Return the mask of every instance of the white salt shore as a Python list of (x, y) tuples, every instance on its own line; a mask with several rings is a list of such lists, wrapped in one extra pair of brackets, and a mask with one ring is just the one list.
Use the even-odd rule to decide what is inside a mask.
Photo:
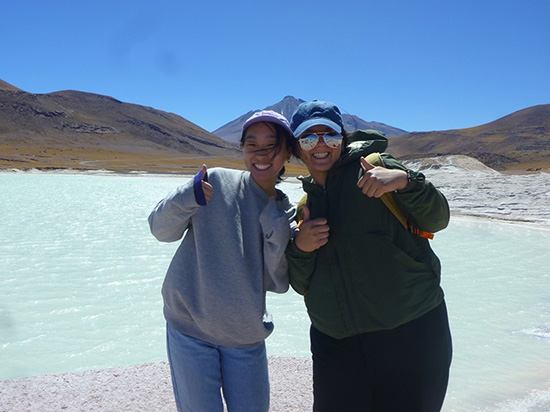
[[(101, 412), (113, 411), (128, 412), (177, 412), (173, 395), (169, 367), (166, 362), (155, 363), (110, 369), (23, 378), (0, 382), (0, 412), (44, 412), (48, 411)], [(312, 409), (311, 360), (304, 358), (290, 358), (274, 357), (269, 359), (271, 386), (271, 412), (307, 411)]]
[(487, 167), (475, 159), (465, 156), (455, 155), (421, 160), (407, 163), (411, 169), (422, 171), (431, 182), (444, 193), (449, 203), (452, 215), (457, 216), (464, 215), (517, 223), (526, 223), (535, 228), (550, 229), (550, 173), (514, 174), (502, 174)]
[[(32, 377), (0, 382), (0, 412), (43, 411), (175, 411), (168, 365), (164, 362), (103, 370)], [(462, 156), (449, 156), (444, 158), (432, 159), (409, 163), (409, 167), (422, 171), (445, 195), (449, 201), (453, 217), (468, 216), (524, 224), (535, 228), (550, 229), (550, 174), (543, 173), (520, 175), (505, 175), (488, 168), (473, 159)], [(271, 357), (270, 361), (271, 395), (271, 412), (309, 411), (312, 405), (311, 360), (306, 358)]]

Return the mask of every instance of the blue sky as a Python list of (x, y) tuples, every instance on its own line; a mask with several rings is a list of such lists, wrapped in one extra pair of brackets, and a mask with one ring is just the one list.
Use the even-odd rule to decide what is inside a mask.
[(0, 0), (0, 79), (31, 93), (46, 93), (69, 89), (108, 95), (122, 101), (148, 106), (178, 114), (210, 131), (251, 110), (264, 108), (289, 95), (306, 100), (319, 99), (333, 101), (345, 112), (410, 131), (446, 130), (480, 125), (527, 107), (550, 102), (550, 0), (435, 0), (358, 0), (354, 1), (296, 0), (267, 1), (105, 0)]

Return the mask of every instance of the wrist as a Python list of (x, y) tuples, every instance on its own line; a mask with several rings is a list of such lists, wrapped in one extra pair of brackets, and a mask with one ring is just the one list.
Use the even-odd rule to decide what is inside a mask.
[(411, 181), (411, 176), (408, 169), (406, 170), (401, 170), (400, 173), (401, 175), (399, 187), (398, 186), (397, 190), (403, 190), (408, 187), (408, 186)]
[[(303, 249), (299, 246), (300, 240), (297, 238), (299, 237), (298, 235), (292, 239), (291, 242), (294, 248), (297, 252), (304, 253), (311, 253), (308, 251)], [(305, 246), (303, 245), (301, 246), (305, 248)]]

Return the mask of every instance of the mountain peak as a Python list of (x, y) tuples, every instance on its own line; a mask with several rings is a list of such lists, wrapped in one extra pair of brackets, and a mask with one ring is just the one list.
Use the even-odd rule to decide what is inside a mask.
[[(392, 137), (407, 133), (406, 131), (377, 122), (368, 122), (354, 115), (343, 114), (343, 118), (345, 130), (349, 132), (359, 129), (375, 129), (385, 133), (387, 137)], [(242, 126), (247, 119), (254, 111), (251, 111), (213, 131), (213, 134), (229, 142), (235, 143), (240, 141)], [(287, 95), (279, 102), (265, 108), (262, 110), (272, 110), (281, 114), (290, 121), (292, 115), (299, 104), (306, 101), (290, 95)]]

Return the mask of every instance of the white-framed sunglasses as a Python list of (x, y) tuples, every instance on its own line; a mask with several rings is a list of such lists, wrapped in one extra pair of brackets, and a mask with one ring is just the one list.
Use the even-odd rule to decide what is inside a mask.
[(342, 143), (342, 135), (333, 131), (328, 132), (313, 132), (301, 137), (298, 141), (302, 149), (307, 151), (311, 150), (316, 147), (322, 137), (327, 146), (331, 148), (335, 148), (339, 147)]

